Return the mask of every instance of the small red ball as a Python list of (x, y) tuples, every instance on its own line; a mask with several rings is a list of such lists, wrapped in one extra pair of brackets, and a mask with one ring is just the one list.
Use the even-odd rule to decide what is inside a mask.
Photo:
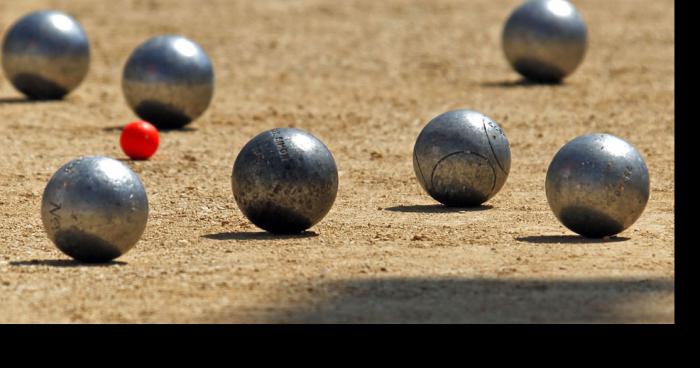
[(135, 121), (126, 125), (122, 131), (120, 139), (120, 144), (122, 149), (126, 155), (135, 160), (145, 160), (151, 157), (157, 150), (159, 143), (159, 139), (158, 130), (150, 123), (143, 121)]

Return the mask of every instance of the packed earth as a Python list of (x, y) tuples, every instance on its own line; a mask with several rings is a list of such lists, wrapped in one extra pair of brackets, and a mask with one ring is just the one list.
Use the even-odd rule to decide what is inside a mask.
[[(351, 323), (360, 322), (417, 323), (672, 323), (674, 319), (674, 1), (573, 1), (588, 26), (588, 50), (580, 67), (561, 84), (526, 83), (508, 64), (500, 44), (503, 24), (520, 0), (394, 0), (378, 1), (272, 0), (267, 1), (219, 0), (147, 1), (33, 0), (0, 2), (0, 33), (26, 13), (40, 9), (58, 9), (81, 22), (90, 40), (92, 55), (88, 78), (62, 101), (31, 101), (15, 90), (7, 78), (0, 74), (0, 208), (0, 322), (5, 323)], [(109, 264), (82, 264), (61, 253), (47, 237), (40, 215), (42, 193), (52, 174), (66, 162), (83, 155), (102, 155), (120, 159), (137, 173), (145, 185), (150, 209), (146, 231), (133, 249)], [(254, 226), (238, 209), (231, 188), (232, 164), (244, 144), (260, 132), (277, 127), (295, 127), (311, 133), (331, 150), (338, 168), (339, 185), (336, 201), (325, 219), (300, 235), (273, 235)], [(586, 239), (563, 227), (549, 208), (544, 187), (546, 170), (557, 150), (576, 136), (596, 132), (611, 133), (634, 145), (644, 158), (650, 174), (651, 196), (644, 212), (634, 225), (617, 236), (603, 239)], [(120, 89), (123, 67), (131, 51), (144, 40), (160, 34), (180, 34), (198, 43), (213, 61), (216, 85), (213, 100), (204, 115), (181, 130), (160, 131), (160, 148), (148, 161), (132, 161), (118, 145), (122, 126), (136, 119)], [(413, 171), (412, 152), (416, 137), (428, 121), (446, 111), (461, 108), (475, 109), (499, 123), (510, 143), (512, 169), (499, 194), (475, 209), (440, 206), (421, 189)]]

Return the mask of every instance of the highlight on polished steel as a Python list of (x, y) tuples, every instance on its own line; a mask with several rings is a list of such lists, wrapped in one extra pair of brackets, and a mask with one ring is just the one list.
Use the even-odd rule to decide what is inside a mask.
[(137, 243), (145, 229), (148, 216), (148, 201), (144, 187), (138, 176), (124, 164), (114, 159), (98, 156), (79, 157), (62, 166), (52, 177), (43, 192), (41, 211), (42, 220), (48, 236), (61, 251), (77, 260), (85, 262), (106, 262), (115, 259), (128, 251)]
[(554, 157), (547, 172), (545, 186), (548, 203), (555, 215), (567, 228), (585, 237), (598, 238), (615, 235), (630, 227), (641, 215), (648, 201), (650, 193), (650, 185), (647, 167), (639, 152), (627, 142), (613, 135), (596, 133), (578, 137), (563, 146)]
[(476, 111), (464, 109), (446, 112), (434, 118), (423, 128), (416, 141), (413, 153), (413, 165), (416, 176), (422, 188), (434, 199), (448, 206), (467, 207), (480, 205), (495, 195), (504, 185), (510, 169), (511, 160), (509, 143), (503, 131), (496, 122)]
[(80, 85), (88, 73), (90, 62), (90, 46), (85, 31), (75, 19), (63, 13), (55, 11), (38, 11), (27, 14), (12, 25), (4, 38), (2, 46), (2, 64), (4, 72), (15, 88), (31, 99), (60, 99)]
[(234, 162), (231, 181), (234, 197), (243, 214), (257, 226), (272, 233), (299, 233), (318, 223), (330, 210), (336, 197), (338, 186), (338, 174), (334, 158), (326, 146), (314, 136), (302, 130), (291, 128), (277, 128), (262, 133), (255, 137), (244, 146)]
[(582, 61), (585, 55), (587, 47), (587, 29), (583, 19), (572, 4), (564, 0), (531, 0), (524, 3), (513, 12), (505, 25), (502, 35), (502, 45), (507, 59), (513, 68), (523, 76), (533, 81), (548, 82), (558, 82), (575, 71)]
[(136, 48), (127, 60), (123, 73), (122, 86), (123, 92), (129, 106), (140, 118), (149, 122), (162, 129), (175, 129), (183, 127), (200, 117), (210, 104), (214, 90), (214, 73), (212, 64), (208, 56), (201, 47), (189, 39), (175, 35), (163, 35), (149, 39)]

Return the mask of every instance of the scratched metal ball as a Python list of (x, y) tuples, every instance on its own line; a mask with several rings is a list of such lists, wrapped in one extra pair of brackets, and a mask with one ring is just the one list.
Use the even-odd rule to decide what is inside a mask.
[(234, 197), (239, 207), (246, 217), (259, 227), (272, 233), (299, 233), (319, 222), (330, 210), (335, 200), (338, 186), (338, 172), (332, 154), (322, 142), (310, 134), (301, 130), (292, 128), (279, 128), (264, 132), (255, 137), (242, 148), (234, 163), (231, 181)]
[(4, 38), (2, 48), (2, 64), (6, 76), (17, 89), (31, 99), (60, 99), (73, 90), (83, 81), (89, 69), (90, 61), (90, 46), (87, 36), (80, 24), (73, 18), (63, 13), (55, 11), (37, 11), (24, 16), (11, 27)]
[(513, 12), (505, 25), (502, 35), (502, 44), (506, 57), (513, 68), (523, 76), (531, 80), (545, 82), (558, 82), (575, 71), (582, 61), (585, 55), (587, 47), (587, 29), (583, 19), (572, 4), (564, 0), (532, 0), (524, 3)]
[(415, 144), (413, 154), (413, 165), (416, 176), (421, 186), (434, 199), (448, 206), (463, 207), (478, 206), (494, 196), (503, 186), (509, 173), (511, 161), (509, 143), (502, 129), (493, 120), (478, 112), (466, 109), (447, 111), (431, 120), (420, 133)]
[(202, 115), (210, 104), (214, 90), (214, 73), (212, 64), (208, 56), (200, 46), (186, 38), (174, 35), (165, 35), (150, 38), (135, 49), (128, 59), (124, 68), (122, 83), (123, 93), (129, 106), (140, 118), (149, 122), (162, 129), (178, 129), (190, 123)]
[(114, 159), (97, 156), (89, 156), (75, 159), (62, 166), (52, 177), (44, 190), (41, 209), (42, 220), (48, 236), (61, 251), (77, 260), (85, 262), (107, 262), (120, 256), (132, 248), (140, 238), (146, 226), (148, 215), (148, 201), (144, 187), (138, 176), (124, 164)]
[(586, 237), (597, 238), (618, 234), (632, 225), (641, 215), (647, 203), (650, 193), (649, 175), (645, 162), (637, 150), (627, 142), (613, 135), (596, 133), (577, 137), (562, 147), (554, 157), (547, 172), (545, 185), (547, 199), (550, 207), (561, 223), (571, 230)]

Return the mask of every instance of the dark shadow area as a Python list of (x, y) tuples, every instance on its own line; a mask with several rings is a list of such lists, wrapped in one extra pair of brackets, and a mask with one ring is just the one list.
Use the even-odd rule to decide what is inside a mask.
[(622, 242), (631, 239), (627, 237), (620, 237), (616, 236), (607, 238), (588, 238), (578, 235), (544, 235), (542, 236), (534, 236), (516, 237), (515, 240), (525, 242), (543, 244), (594, 244), (605, 243)]
[(192, 118), (179, 108), (173, 106), (167, 103), (164, 103), (157, 100), (146, 100), (140, 102), (134, 109), (135, 113), (144, 120), (149, 122), (154, 125), (160, 130), (172, 129), (180, 129), (191, 122)]
[(481, 87), (498, 87), (502, 88), (525, 87), (552, 86), (562, 86), (566, 84), (562, 81), (539, 81), (523, 78), (518, 80), (500, 81), (489, 81), (481, 83)]
[[(167, 133), (172, 132), (183, 132), (188, 133), (197, 131), (197, 128), (188, 126), (178, 128), (162, 127), (157, 127), (158, 131)], [(102, 131), (107, 132), (121, 132), (125, 126), (128, 122), (127, 121), (124, 125), (120, 126), (113, 126), (102, 128)]]
[(494, 207), (490, 205), (481, 205), (474, 207), (450, 207), (440, 204), (435, 204), (433, 205), (403, 205), (385, 208), (386, 211), (410, 213), (446, 213), (469, 212), (475, 212), (488, 210)]
[(197, 131), (197, 128), (186, 125), (187, 126), (177, 128), (165, 127), (159, 127), (157, 126), (159, 132), (167, 132), (165, 133), (174, 132), (183, 132), (188, 133)]
[[(437, 279), (429, 278), (381, 278), (373, 279), (339, 281), (303, 287), (311, 293), (309, 300), (321, 300), (299, 308), (277, 310), (263, 317), (267, 322), (290, 323), (629, 323), (633, 322), (674, 323), (674, 283), (672, 278), (638, 279), (626, 278), (604, 279), (512, 279), (502, 278), (478, 279), (456, 278)], [(221, 322), (232, 318), (224, 314), (213, 317)]]
[(172, 132), (187, 132), (185, 133), (193, 132), (197, 131), (197, 128), (189, 126), (179, 127), (157, 127), (160, 133), (161, 132), (167, 132), (165, 133)]
[(57, 102), (64, 101), (61, 99), (31, 99), (24, 97), (0, 97), (0, 105), (21, 104), (33, 104), (46, 103)]
[(121, 162), (126, 163), (131, 163), (144, 162), (151, 161), (151, 158), (145, 159), (134, 159), (127, 157), (121, 157), (117, 158), (115, 157), (114, 159)]
[(39, 260), (33, 259), (35, 260), (23, 261), (16, 261), (8, 263), (13, 266), (38, 266), (61, 267), (100, 267), (121, 266), (129, 264), (121, 261), (113, 261), (98, 263), (91, 263), (81, 262), (74, 260), (70, 259), (57, 259)]
[(311, 231), (307, 231), (297, 234), (275, 234), (263, 231), (259, 231), (257, 232), (228, 232), (204, 235), (201, 237), (214, 240), (265, 240), (288, 239), (295, 239), (317, 237), (318, 233)]
[(41, 100), (59, 100), (69, 93), (69, 90), (60, 84), (36, 74), (27, 73), (16, 74), (12, 79), (12, 84), (22, 93), (32, 99)]
[(623, 231), (625, 228), (621, 222), (601, 211), (583, 206), (566, 206), (560, 210), (558, 217), (563, 225), (577, 234), (590, 238), (602, 238), (608, 236), (613, 236)]

